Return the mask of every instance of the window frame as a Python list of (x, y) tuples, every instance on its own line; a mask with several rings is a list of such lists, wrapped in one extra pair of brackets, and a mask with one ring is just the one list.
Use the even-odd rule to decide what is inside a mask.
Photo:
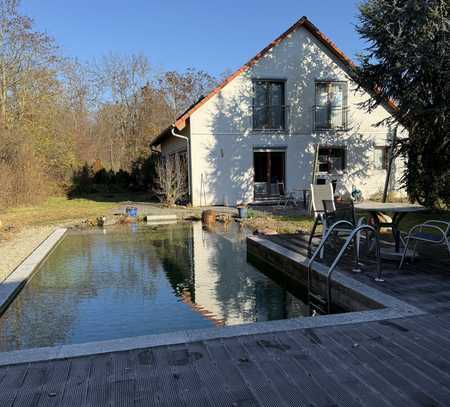
[[(286, 131), (287, 126), (286, 107), (286, 84), (287, 80), (278, 78), (252, 78), (253, 91), (253, 95), (252, 106), (253, 110), (252, 119), (252, 130), (257, 132), (266, 131)], [(272, 110), (269, 110), (274, 106), (278, 105), (271, 105), (271, 93), (268, 89), (266, 92), (265, 99), (266, 116), (265, 119), (265, 123), (268, 124), (268, 127), (257, 127), (256, 110), (258, 107), (256, 104), (256, 99), (257, 89), (256, 89), (258, 82), (264, 82), (268, 84), (274, 83), (282, 85), (282, 104), (280, 105), (281, 109), (281, 115), (280, 117), (282, 125), (280, 128), (273, 127), (272, 118), (271, 114)]]
[[(379, 146), (374, 146), (374, 165), (375, 169), (380, 171), (388, 169), (389, 163), (390, 146), (388, 145), (377, 145)], [(378, 165), (378, 161), (376, 160), (375, 151), (377, 150), (381, 150), (381, 166)]]
[[(314, 128), (316, 130), (346, 130), (348, 127), (348, 81), (343, 80), (327, 79), (322, 79), (318, 80), (315, 80), (314, 85), (314, 108), (313, 106)], [(332, 107), (330, 94), (331, 95), (330, 89), (333, 84), (339, 84), (343, 85), (342, 100), (341, 111), (342, 109), (342, 126), (332, 126), (332, 120), (331, 107)], [(317, 105), (317, 95), (318, 85), (323, 85), (323, 84), (327, 85), (327, 101), (325, 105)], [(327, 126), (318, 126), (316, 116), (319, 108), (324, 108), (328, 110), (326, 112), (327, 116)]]
[[(319, 171), (318, 172), (330, 174), (336, 173), (342, 171), (342, 172), (346, 171), (347, 165), (347, 150), (346, 146), (340, 145), (319, 145), (318, 158), (325, 155), (327, 156), (327, 160), (321, 163), (328, 165), (327, 170), (323, 171), (320, 170), (321, 161), (318, 160), (318, 167)], [(342, 151), (342, 160), (341, 164), (342, 168), (340, 169), (336, 169), (332, 168), (332, 150), (337, 150)], [(321, 154), (320, 151), (327, 149), (329, 154)]]

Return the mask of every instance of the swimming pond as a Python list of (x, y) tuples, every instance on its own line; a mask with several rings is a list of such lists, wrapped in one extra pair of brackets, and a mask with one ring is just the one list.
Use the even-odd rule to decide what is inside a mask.
[(0, 351), (5, 351), (56, 345), (80, 343), (170, 332), (187, 329), (204, 328), (292, 318), (310, 315), (309, 307), (295, 294), (273, 281), (246, 261), (246, 231), (233, 224), (227, 226), (219, 224), (212, 230), (205, 230), (199, 222), (188, 222), (169, 225), (127, 225), (101, 229), (70, 231), (40, 267), (0, 318)]

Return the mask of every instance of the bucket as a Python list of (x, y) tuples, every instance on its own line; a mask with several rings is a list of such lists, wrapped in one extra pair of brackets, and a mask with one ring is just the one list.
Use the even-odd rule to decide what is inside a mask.
[(240, 207), (236, 208), (238, 209), (238, 214), (239, 218), (243, 219), (247, 217), (247, 208), (245, 207)]
[(127, 207), (126, 210), (126, 214), (130, 217), (137, 217), (137, 213), (138, 211), (136, 207)]

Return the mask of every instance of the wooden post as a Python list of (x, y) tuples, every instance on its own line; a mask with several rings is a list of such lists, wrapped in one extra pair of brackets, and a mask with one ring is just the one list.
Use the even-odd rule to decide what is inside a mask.
[(391, 146), (389, 150), (389, 154), (388, 165), (385, 183), (383, 194), (382, 202), (385, 203), (387, 199), (387, 195), (388, 191), (390, 178), (391, 174), (392, 166), (394, 155), (394, 147), (396, 142), (398, 125), (397, 125), (394, 130), (393, 136), (392, 137)]

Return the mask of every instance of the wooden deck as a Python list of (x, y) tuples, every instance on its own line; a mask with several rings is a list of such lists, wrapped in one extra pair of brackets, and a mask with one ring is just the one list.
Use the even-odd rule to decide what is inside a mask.
[[(414, 263), (406, 263), (400, 271), (398, 267), (398, 262), (383, 260), (382, 265), (384, 283), (378, 283), (374, 281), (375, 273), (375, 260), (373, 254), (367, 252), (362, 244), (361, 256), (362, 273), (355, 273), (351, 272), (353, 259), (351, 251), (342, 258), (342, 262), (338, 267), (341, 272), (397, 298), (418, 307), (427, 312), (433, 313), (450, 312), (450, 258), (445, 248), (424, 244), (419, 250), (419, 256)], [(307, 235), (281, 235), (267, 236), (268, 239), (289, 249), (307, 255)], [(329, 265), (334, 260), (338, 247), (326, 247), (324, 263)], [(389, 241), (384, 241), (383, 245), (392, 245)]]
[[(450, 406), (450, 262), (437, 252), (425, 251), (418, 263), (406, 266), (404, 271), (399, 272), (394, 263), (384, 263), (385, 283), (373, 282), (373, 260), (363, 258), (364, 270), (360, 275), (349, 272), (349, 257), (343, 263), (344, 272), (429, 312), (425, 315), (386, 321), (372, 322), (212, 340), (54, 361), (17, 365), (0, 368), (0, 407), (39, 406), (240, 406), (291, 406), (295, 407), (370, 406), (377, 407)], [(305, 250), (303, 238), (299, 236), (275, 236), (270, 239), (291, 249)]]
[(1, 407), (18, 406), (229, 406), (370, 406), (377, 407), (450, 406), (450, 313), (389, 321), (302, 330), (285, 333), (258, 335), (109, 354), (65, 360), (12, 366), (0, 369), (0, 403)]

